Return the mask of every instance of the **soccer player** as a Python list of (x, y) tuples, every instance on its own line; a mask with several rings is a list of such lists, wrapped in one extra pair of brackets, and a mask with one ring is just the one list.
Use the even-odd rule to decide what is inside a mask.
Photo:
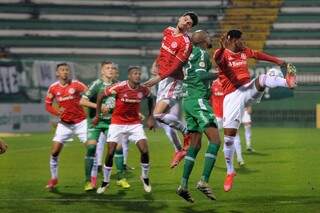
[(8, 147), (6, 143), (5, 144), (4, 140), (0, 139), (0, 154), (1, 154), (5, 153)]
[(184, 134), (184, 150), (177, 151), (171, 165), (172, 167), (176, 166), (179, 162), (184, 157), (190, 140), (186, 126), (180, 121), (176, 114), (172, 113), (170, 109), (177, 103), (180, 98), (182, 91), (182, 83), (183, 77), (182, 67), (187, 61), (192, 50), (192, 46), (189, 38), (187, 32), (191, 30), (192, 27), (198, 24), (198, 16), (192, 12), (185, 12), (179, 19), (176, 27), (167, 27), (163, 32), (163, 38), (161, 44), (160, 52), (156, 60), (156, 76), (152, 78), (145, 83), (146, 86), (151, 87), (159, 82), (158, 88), (157, 101), (153, 114), (156, 120), (176, 129), (180, 131)]
[[(145, 192), (151, 192), (151, 185), (149, 181), (149, 154), (147, 141), (139, 115), (140, 108), (140, 104), (143, 98), (150, 96), (150, 92), (147, 87), (140, 85), (141, 76), (141, 72), (140, 68), (135, 66), (136, 67), (129, 67), (128, 72), (128, 80), (120, 82), (111, 87), (105, 89), (104, 92), (99, 95), (97, 101), (97, 113), (93, 123), (97, 124), (99, 120), (98, 116), (100, 112), (101, 101), (105, 96), (114, 95), (116, 100), (115, 107), (112, 116), (111, 123), (107, 137), (108, 149), (103, 170), (104, 172), (104, 179), (100, 188), (98, 188), (97, 193), (100, 194), (104, 192), (108, 186), (110, 181), (111, 170), (113, 162), (113, 158), (117, 144), (128, 140), (135, 142), (141, 154), (141, 179)], [(152, 108), (153, 102), (152, 98), (148, 98), (149, 115), (147, 121), (149, 128), (153, 128), (154, 124), (154, 121), (152, 117)]]
[(111, 96), (104, 99), (100, 116), (99, 123), (93, 127), (92, 120), (96, 114), (96, 100), (99, 93), (103, 91), (107, 87), (111, 86), (114, 82), (113, 81), (115, 73), (113, 68), (114, 66), (112, 61), (104, 61), (101, 65), (101, 77), (90, 84), (89, 89), (82, 96), (80, 101), (80, 105), (88, 107), (87, 124), (88, 130), (88, 140), (86, 143), (86, 147), (87, 151), (85, 159), (85, 180), (86, 182), (84, 188), (85, 191), (89, 191), (94, 189), (96, 185), (97, 174), (91, 174), (93, 168), (96, 152), (97, 142), (99, 138), (101, 133), (107, 135), (108, 131), (111, 120), (111, 116), (115, 101), (114, 97)]
[(209, 184), (209, 178), (215, 163), (220, 145), (220, 139), (216, 121), (209, 102), (210, 94), (210, 81), (217, 78), (217, 73), (210, 72), (212, 65), (207, 49), (211, 47), (211, 40), (207, 32), (198, 29), (192, 36), (193, 49), (188, 61), (184, 68), (185, 72), (185, 77), (183, 81), (183, 92), (184, 90), (183, 107), (188, 129), (191, 135), (191, 143), (184, 161), (184, 168), (181, 183), (177, 190), (177, 194), (189, 202), (194, 202), (188, 190), (188, 180), (194, 165), (196, 157), (200, 149), (202, 133), (205, 133), (209, 141), (209, 145), (205, 154), (204, 167), (201, 177), (196, 187), (205, 195), (212, 200), (216, 199)]
[[(49, 181), (46, 187), (51, 190), (54, 189), (58, 182), (58, 156), (62, 149), (65, 142), (71, 140), (74, 134), (79, 138), (81, 142), (85, 143), (87, 140), (87, 128), (86, 115), (83, 109), (79, 103), (82, 94), (88, 89), (86, 85), (77, 80), (70, 80), (70, 69), (69, 65), (65, 63), (57, 64), (56, 70), (56, 74), (58, 78), (58, 81), (54, 83), (49, 87), (46, 98), (45, 103), (46, 110), (53, 115), (58, 117), (61, 119), (58, 123), (54, 138), (53, 139), (53, 143), (51, 151), (50, 162), (51, 179)], [(57, 108), (53, 107), (53, 103), (54, 99), (59, 107)]]
[[(296, 86), (296, 69), (292, 64), (288, 64), (284, 61), (276, 57), (245, 47), (242, 37), (242, 32), (239, 30), (231, 30), (221, 37), (220, 43), (221, 47), (215, 51), (213, 58), (217, 65), (219, 70), (219, 76), (225, 95), (223, 103), (223, 117), (224, 139), (224, 151), (227, 168), (227, 175), (224, 184), (224, 190), (227, 192), (232, 189), (233, 179), (236, 174), (233, 167), (234, 143), (235, 137), (239, 128), (243, 111), (246, 106), (255, 102), (259, 102), (266, 87), (270, 88), (279, 87), (286, 87), (292, 89)], [(286, 69), (286, 77), (284, 78), (262, 74), (251, 81), (247, 62), (248, 58), (252, 58), (272, 62)]]

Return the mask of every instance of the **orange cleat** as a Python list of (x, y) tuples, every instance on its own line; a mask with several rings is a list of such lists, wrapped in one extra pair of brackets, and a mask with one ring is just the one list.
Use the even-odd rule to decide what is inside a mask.
[(49, 180), (47, 185), (46, 186), (47, 189), (52, 190), (55, 188), (58, 183), (58, 179), (56, 178), (51, 179)]
[(170, 166), (170, 168), (172, 168), (176, 167), (179, 163), (185, 156), (187, 153), (183, 148), (182, 150), (175, 152), (175, 154)]
[(293, 65), (289, 63), (288, 65), (287, 63), (287, 72), (285, 77), (286, 81), (287, 84), (289, 89), (292, 89), (296, 87), (297, 86), (296, 73), (296, 69)]
[(233, 181), (233, 177), (236, 176), (236, 173), (230, 173), (232, 174), (228, 174), (226, 177), (224, 184), (224, 191), (227, 192), (231, 190), (232, 189)]

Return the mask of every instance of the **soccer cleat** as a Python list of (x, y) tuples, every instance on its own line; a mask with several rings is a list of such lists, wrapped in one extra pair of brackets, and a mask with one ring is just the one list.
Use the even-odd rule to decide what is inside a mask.
[(102, 182), (102, 183), (101, 187), (98, 188), (96, 192), (98, 193), (96, 194), (103, 194), (109, 186), (109, 183), (107, 182)]
[(242, 159), (242, 161), (238, 161), (239, 166), (241, 167), (245, 165), (245, 163)]
[(51, 179), (49, 180), (47, 185), (46, 186), (47, 189), (52, 190), (55, 188), (58, 183), (58, 179), (56, 178)]
[(116, 182), (117, 185), (125, 189), (131, 188), (130, 187), (130, 186), (126, 179), (124, 178), (121, 179)]
[(247, 151), (253, 153), (251, 152), (255, 152), (255, 150), (251, 147), (247, 147)]
[(295, 66), (289, 63), (287, 65), (287, 72), (285, 77), (286, 81), (287, 84), (289, 89), (292, 89), (297, 86), (296, 75), (296, 70)]
[(227, 192), (231, 190), (232, 189), (233, 181), (233, 177), (236, 176), (236, 173), (230, 173), (232, 174), (228, 174), (226, 177), (224, 184), (224, 191)]
[(144, 178), (141, 176), (140, 178), (143, 184), (144, 191), (148, 193), (150, 193), (152, 189), (151, 185), (149, 181), (149, 178)]
[(97, 177), (95, 176), (91, 176), (91, 184), (93, 188), (96, 188), (97, 184)]
[(123, 163), (123, 167), (125, 171), (133, 170), (136, 168), (132, 167), (128, 166), (130, 165), (124, 164)]
[(187, 189), (184, 189), (180, 186), (179, 186), (176, 192), (179, 196), (186, 200), (187, 202), (194, 203), (194, 200), (191, 196), (191, 195)]
[(90, 191), (94, 190), (94, 188), (91, 183), (92, 182), (88, 181), (85, 183), (84, 190), (86, 191)]
[(176, 152), (175, 153), (174, 157), (171, 163), (170, 168), (172, 168), (176, 167), (179, 163), (185, 156), (187, 154), (187, 150), (186, 152), (183, 148), (182, 150), (180, 150)]
[(210, 199), (212, 200), (216, 200), (216, 198), (212, 191), (211, 187), (208, 185), (209, 184), (203, 181), (201, 179), (197, 184), (196, 188), (200, 191)]
[(186, 152), (188, 150), (190, 145), (191, 139), (191, 134), (189, 133), (185, 134), (183, 136), (184, 141), (183, 142), (183, 148)]

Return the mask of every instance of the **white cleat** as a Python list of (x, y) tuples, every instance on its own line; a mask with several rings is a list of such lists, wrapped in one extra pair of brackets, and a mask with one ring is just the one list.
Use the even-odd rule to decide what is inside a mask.
[(98, 188), (96, 192), (98, 194), (103, 194), (109, 186), (109, 183), (107, 183), (103, 182), (101, 186), (101, 187)]
[(150, 182), (149, 183), (149, 178), (145, 179), (142, 177), (140, 177), (141, 180), (143, 184), (144, 191), (148, 193), (150, 193), (152, 189)]

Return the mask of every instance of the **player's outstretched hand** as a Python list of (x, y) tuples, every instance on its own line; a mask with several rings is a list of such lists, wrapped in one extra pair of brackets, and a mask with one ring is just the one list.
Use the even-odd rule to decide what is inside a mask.
[(148, 87), (152, 87), (153, 86), (159, 82), (161, 81), (161, 77), (158, 75), (156, 75), (156, 76), (150, 79), (146, 82), (145, 81), (144, 86)]
[(94, 117), (92, 121), (92, 123), (95, 127), (99, 122), (99, 117)]
[(6, 143), (1, 139), (0, 140), (0, 154), (1, 154), (5, 153), (8, 147)]
[(151, 116), (148, 116), (147, 121), (147, 127), (150, 129), (148, 130), (152, 130), (152, 128), (155, 132), (155, 121), (153, 117), (154, 116), (149, 115)]

